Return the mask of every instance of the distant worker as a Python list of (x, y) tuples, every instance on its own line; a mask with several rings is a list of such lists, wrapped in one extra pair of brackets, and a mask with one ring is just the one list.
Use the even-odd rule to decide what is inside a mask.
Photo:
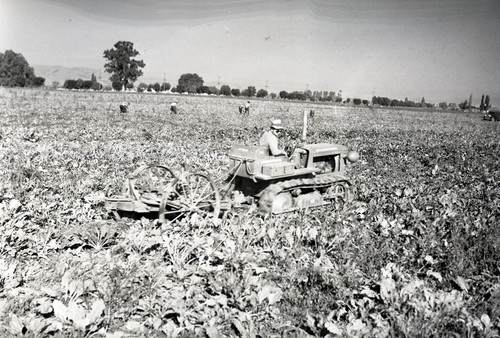
[(243, 112), (244, 107), (245, 106), (241, 105), (239, 107), (239, 113), (242, 114)]
[(265, 146), (268, 147), (270, 155), (277, 156), (287, 156), (287, 153), (283, 150), (279, 149), (278, 144), (278, 139), (282, 132), (283, 128), (281, 120), (277, 119), (278, 120), (273, 120), (269, 131), (264, 132), (259, 142), (261, 146)]
[(126, 113), (128, 112), (128, 108), (129, 104), (128, 102), (124, 102), (119, 106), (120, 108), (120, 112), (122, 113)]
[(246, 114), (248, 115), (250, 111), (250, 101), (246, 101), (248, 102), (245, 104), (245, 114)]
[(177, 104), (174, 100), (174, 102), (172, 102), (170, 106), (170, 110), (172, 114), (177, 114)]

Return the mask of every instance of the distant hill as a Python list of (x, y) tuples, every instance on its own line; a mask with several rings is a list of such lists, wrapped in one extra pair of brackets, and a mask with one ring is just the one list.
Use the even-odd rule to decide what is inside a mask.
[[(99, 71), (95, 69), (82, 67), (71, 67), (55, 66), (37, 65), (33, 65), (36, 76), (39, 76), (45, 78), (45, 85), (51, 86), (54, 81), (59, 82), (59, 86), (62, 86), (66, 80), (71, 79), (77, 80), (78, 79), (87, 80), (91, 80), (92, 74), (96, 76), (99, 82)], [(110, 84), (109, 77), (109, 73), (104, 73), (106, 74), (101, 74), (101, 78), (100, 82), (104, 85)]]
[[(48, 65), (33, 65), (36, 77), (37, 76), (45, 78), (45, 85), (51, 87), (54, 81), (59, 82), (59, 86), (62, 87), (65, 81), (69, 79), (74, 80), (80, 79), (85, 80), (91, 80), (92, 74), (96, 76), (97, 80), (104, 85), (111, 85), (111, 81), (109, 80), (110, 74), (102, 70), (100, 75), (98, 70), (92, 68), (80, 67), (46, 66)], [(158, 79), (149, 79), (141, 76), (136, 83), (137, 86), (141, 81), (147, 84), (159, 82)], [(99, 80), (99, 75), (102, 78)]]

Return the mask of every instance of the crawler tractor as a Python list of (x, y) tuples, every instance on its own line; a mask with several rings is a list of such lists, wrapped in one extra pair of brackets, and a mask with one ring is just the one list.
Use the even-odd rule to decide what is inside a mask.
[(244, 200), (250, 203), (257, 201), (260, 213), (282, 213), (304, 208), (315, 207), (335, 203), (343, 203), (352, 199), (354, 194), (352, 184), (344, 174), (347, 161), (357, 161), (357, 153), (348, 151), (347, 147), (341, 145), (321, 143), (317, 144), (303, 145), (295, 149), (290, 158), (269, 156), (266, 148), (258, 146), (245, 146), (237, 145), (233, 146), (229, 154), (232, 170), (231, 174), (232, 180), (229, 191), (235, 201)]
[[(279, 157), (271, 156), (265, 147), (257, 146), (234, 145), (229, 152), (230, 167), (224, 187), (220, 191), (215, 183), (206, 174), (183, 171), (178, 174), (163, 166), (147, 166), (139, 168), (126, 179), (122, 195), (107, 198), (105, 205), (107, 210), (117, 218), (124, 214), (155, 214), (161, 222), (192, 214), (205, 215), (211, 214), (217, 217), (224, 211), (256, 203), (261, 214), (277, 214), (301, 209), (348, 202), (354, 198), (354, 187), (345, 175), (346, 163), (358, 161), (358, 152), (350, 151), (343, 145), (321, 143), (319, 144), (302, 144), (291, 151), (291, 157), (283, 156)], [(304, 126), (302, 140), (306, 139), (307, 116), (304, 112)]]
[(492, 121), (500, 121), (500, 108), (496, 107), (495, 108), (489, 109), (483, 117), (483, 120)]

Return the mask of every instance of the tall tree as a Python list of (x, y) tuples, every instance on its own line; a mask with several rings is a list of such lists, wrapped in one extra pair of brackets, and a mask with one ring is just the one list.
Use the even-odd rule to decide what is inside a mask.
[(12, 50), (6, 50), (5, 53), (0, 53), (0, 86), (14, 87), (17, 86), (21, 87), (32, 86), (40, 86), (44, 84), (45, 79), (41, 77), (36, 77), (33, 69), (28, 63), (22, 54), (13, 52)]
[(134, 47), (132, 42), (124, 41), (118, 41), (111, 50), (104, 50), (103, 57), (109, 61), (104, 66), (106, 72), (113, 74), (110, 79), (113, 82), (121, 82), (124, 89), (130, 87), (143, 73), (141, 69), (145, 67), (143, 60), (139, 60), (133, 59), (140, 54)]
[(490, 97), (491, 96), (487, 95), (485, 97), (485, 110), (489, 110), (491, 108), (490, 101)]
[(480, 109), (480, 110), (482, 113), (485, 109), (485, 104), (484, 99), (485, 101), (485, 95), (483, 94), (481, 98)]

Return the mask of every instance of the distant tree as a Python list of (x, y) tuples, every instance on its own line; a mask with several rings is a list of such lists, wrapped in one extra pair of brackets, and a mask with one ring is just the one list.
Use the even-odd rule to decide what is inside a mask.
[(275, 99), (277, 96), (277, 94), (275, 93), (271, 93), (270, 95), (272, 99)]
[(35, 76), (32, 82), (32, 85), (36, 87), (39, 87), (44, 86), (45, 82), (45, 78), (41, 77)]
[(365, 104), (365, 106), (369, 104), (369, 101), (367, 99), (363, 99), (362, 102), (364, 106)]
[(153, 86), (153, 88), (155, 91), (156, 92), (160, 92), (161, 90), (161, 85), (159, 83), (155, 83)]
[(287, 92), (283, 90), (284, 91), (280, 91), (279, 94), (279, 98), (284, 99), (288, 98), (288, 94)]
[(420, 103), (420, 107), (426, 107), (426, 104), (425, 99), (423, 96)]
[(466, 110), (468, 107), (468, 100), (467, 100), (463, 101), (463, 102), (459, 104), (459, 108), (463, 110)]
[(95, 73), (92, 73), (91, 78), (91, 82), (97, 82), (97, 79), (95, 75), (93, 74)]
[(241, 94), (240, 89), (233, 88), (232, 90), (231, 88), (231, 93), (232, 95), (237, 97), (241, 96)]
[[(114, 46), (114, 48), (104, 51), (103, 56), (109, 61), (104, 65), (105, 71), (116, 77), (110, 80), (118, 85), (118, 82), (122, 83), (122, 88), (126, 89), (130, 87), (130, 83), (133, 89), (133, 84), (143, 73), (141, 69), (145, 67), (145, 63), (141, 60), (133, 59), (140, 54), (138, 51), (134, 49), (132, 42), (124, 41), (118, 41)], [(112, 86), (116, 89), (115, 85)]]
[(78, 89), (83, 89), (88, 90), (92, 88), (93, 82), (90, 80), (82, 80)]
[(355, 98), (352, 100), (354, 105), (360, 105), (362, 101), (360, 100), (362, 99), (356, 98)]
[(484, 99), (485, 101), (485, 95), (483, 94), (481, 98), (480, 106), (480, 110), (482, 113), (485, 109), (485, 104)]
[(226, 96), (231, 96), (231, 88), (227, 85), (222, 85), (220, 89), (220, 94)]
[(334, 102), (337, 103), (341, 103), (342, 102), (342, 98), (340, 97), (336, 97)]
[(214, 86), (208, 86), (208, 94), (213, 95), (217, 95), (219, 93), (219, 89)]
[(199, 88), (203, 86), (204, 80), (200, 76), (195, 73), (194, 74), (188, 73), (181, 75), (178, 81), (178, 90), (181, 85), (183, 89), (189, 93), (197, 93)]
[(485, 104), (484, 106), (485, 110), (489, 110), (491, 107), (490, 101), (490, 97), (491, 96), (487, 95), (485, 97)]
[(208, 86), (202, 85), (204, 86), (200, 86), (197, 90), (197, 93), (204, 94), (215, 95), (220, 91), (214, 86)]
[(14, 87), (19, 86), (19, 87), (34, 86), (40, 86), (44, 85), (45, 79), (36, 77), (33, 69), (28, 63), (22, 54), (13, 52), (12, 50), (6, 50), (5, 53), (0, 53), (0, 86)]
[(137, 88), (137, 91), (142, 93), (142, 92), (146, 91), (148, 87), (147, 84), (143, 83), (140, 83)]
[(161, 90), (162, 92), (167, 91), (171, 89), (171, 87), (170, 83), (169, 83), (163, 82), (165, 83), (162, 83), (160, 91)]
[(305, 96), (303, 92), (298, 91), (294, 91), (294, 92), (288, 94), (287, 98), (291, 100), (305, 100)]
[(180, 85), (179, 83), (175, 89), (175, 91), (179, 93), (183, 93), (187, 91), (185, 86), (184, 85)]
[(416, 103), (414, 101), (410, 100), (407, 101), (403, 104), (407, 107), (416, 107)]
[(469, 97), (468, 106), (469, 109), (472, 108), (472, 92)]
[(199, 87), (198, 87), (196, 92), (200, 94), (209, 94), (210, 92), (208, 86), (203, 85)]
[(448, 106), (449, 105), (445, 102), (440, 102), (438, 105), (438, 107), (444, 110), (446, 110)]
[(77, 81), (75, 80), (69, 79), (65, 81), (63, 85), (63, 88), (68, 89), (77, 89)]
[(242, 93), (242, 95), (247, 97), (251, 97), (255, 96), (257, 92), (255, 87), (253, 86), (248, 86), (248, 88), (243, 90)]
[(268, 96), (268, 94), (267, 90), (261, 89), (257, 92), (256, 96), (259, 98), (263, 98)]
[(91, 89), (94, 90), (102, 90), (103, 87), (101, 83), (96, 82), (92, 82), (92, 83)]
[(112, 88), (117, 91), (121, 91), (124, 87), (124, 84), (122, 82), (118, 81), (113, 81), (112, 84)]
[(52, 88), (55, 89), (59, 87), (59, 82), (57, 81), (53, 81), (52, 84)]

